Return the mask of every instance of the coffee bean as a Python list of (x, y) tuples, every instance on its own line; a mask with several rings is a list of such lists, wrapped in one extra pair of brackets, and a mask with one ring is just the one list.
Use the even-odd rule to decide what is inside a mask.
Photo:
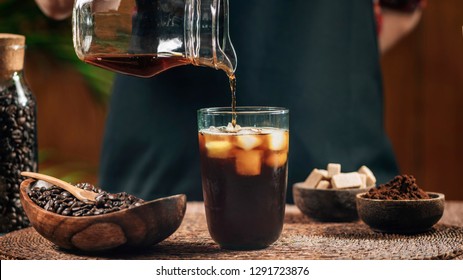
[(48, 211), (50, 210), (51, 206), (50, 204), (51, 200), (50, 200), (45, 204), (44, 209)]
[(63, 191), (62, 190), (61, 195), (63, 198), (70, 197), (72, 196), (69, 192), (65, 191)]
[[(29, 226), (29, 222), (22, 208), (19, 197), (19, 186), (24, 178), (20, 174), (21, 171), (37, 171), (37, 149), (36, 126), (35, 119), (36, 105), (34, 97), (27, 87), (22, 88), (24, 95), (28, 100), (25, 104), (18, 101), (19, 96), (16, 87), (15, 83), (7, 84), (8, 86), (0, 88), (0, 171), (0, 182), (2, 182), (4, 191), (0, 192), (1, 212), (4, 218), (0, 219), (0, 232), (4, 233)], [(15, 213), (16, 217), (10, 217), (8, 213)]]
[(24, 117), (20, 117), (19, 119), (18, 117), (17, 123), (20, 125), (24, 125), (25, 121), (26, 123), (26, 118)]
[(71, 215), (76, 216), (82, 216), (84, 212), (83, 210), (79, 210), (71, 213), (73, 214)]
[(23, 135), (24, 134), (20, 131), (22, 130), (17, 129), (15, 130), (13, 130), (11, 134), (11, 136), (15, 141), (20, 142)]
[(58, 214), (62, 214), (62, 213), (64, 209), (64, 205), (61, 205), (57, 208), (56, 213)]
[(88, 183), (82, 183), (75, 186), (100, 194), (96, 198), (96, 202), (88, 201), (82, 201), (78, 200), (70, 193), (56, 186), (52, 186), (51, 188), (38, 188), (34, 186), (31, 187), (31, 191), (29, 195), (36, 204), (48, 211), (67, 216), (73, 216), (77, 217), (82, 216), (89, 216), (110, 213), (141, 205), (144, 201), (132, 195), (125, 193), (120, 193), (114, 194), (108, 193)]

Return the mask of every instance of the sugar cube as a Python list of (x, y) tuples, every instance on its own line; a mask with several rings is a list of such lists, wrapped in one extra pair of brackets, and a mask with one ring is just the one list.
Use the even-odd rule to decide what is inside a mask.
[(348, 173), (342, 173), (334, 175), (331, 179), (331, 181), (333, 188), (337, 189), (356, 188), (360, 187), (362, 183), (359, 173), (355, 172), (352, 172)]
[(336, 163), (330, 163), (327, 165), (327, 169), (328, 173), (327, 178), (331, 178), (335, 175), (341, 173), (341, 165)]
[(322, 180), (317, 184), (316, 189), (330, 189), (332, 188), (331, 183), (327, 180)]
[(373, 173), (367, 166), (364, 165), (360, 167), (358, 171), (361, 174), (365, 174), (366, 176), (366, 185), (368, 186), (372, 186), (376, 184), (376, 178)]
[(324, 178), (326, 178), (327, 174), (328, 174), (326, 170), (314, 168), (312, 171), (306, 179), (304, 183), (305, 186), (309, 188), (315, 188), (320, 181)]

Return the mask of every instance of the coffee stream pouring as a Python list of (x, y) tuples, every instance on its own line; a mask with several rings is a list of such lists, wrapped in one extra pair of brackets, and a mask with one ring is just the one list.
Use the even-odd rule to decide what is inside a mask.
[(109, 70), (141, 77), (150, 77), (175, 66), (188, 65), (204, 66), (224, 70), (232, 81), (237, 62), (236, 54), (229, 36), (229, 0), (76, 0), (73, 11), (73, 38), (75, 51), (80, 59), (86, 62)]

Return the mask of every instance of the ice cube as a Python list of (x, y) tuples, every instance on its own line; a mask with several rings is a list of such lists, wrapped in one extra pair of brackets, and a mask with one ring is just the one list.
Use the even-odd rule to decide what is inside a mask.
[(214, 126), (210, 126), (208, 130), (208, 132), (215, 133), (221, 133), (222, 131), (218, 128)]
[(237, 137), (237, 140), (236, 145), (241, 148), (247, 151), (250, 150), (254, 149), (254, 148), (259, 146), (262, 142), (262, 140), (261, 138), (254, 135), (241, 135)]
[(259, 130), (252, 127), (241, 127), (239, 131), (239, 135), (253, 135), (260, 134), (260, 131)]
[(280, 153), (272, 153), (266, 158), (265, 162), (268, 166), (276, 168), (283, 166), (286, 163), (287, 159), (287, 154), (286, 152), (282, 152)]
[(236, 170), (237, 174), (248, 176), (254, 176), (259, 175), (261, 171), (262, 151), (258, 150), (242, 151), (244, 150), (236, 150)]
[(237, 124), (236, 123), (234, 127), (232, 123), (228, 123), (227, 127), (225, 129), (226, 132), (238, 132), (241, 128), (241, 126)]
[(207, 152), (208, 157), (215, 158), (228, 158), (232, 147), (232, 144), (228, 141), (207, 141), (205, 145)]
[(276, 131), (268, 135), (269, 142), (268, 145), (270, 150), (279, 151), (287, 149), (288, 145), (288, 139), (287, 135), (288, 134), (283, 131)]

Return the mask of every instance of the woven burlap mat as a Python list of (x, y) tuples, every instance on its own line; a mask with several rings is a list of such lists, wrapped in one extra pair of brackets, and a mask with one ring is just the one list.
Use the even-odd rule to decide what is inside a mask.
[(362, 223), (318, 223), (309, 219), (298, 212), (287, 213), (283, 233), (278, 241), (266, 249), (255, 251), (232, 251), (220, 249), (211, 239), (208, 233), (204, 213), (200, 211), (190, 211), (186, 216), (180, 228), (170, 237), (157, 245), (137, 251), (123, 251), (119, 250), (95, 254), (62, 250), (47, 240), (43, 238), (33, 229), (29, 228), (10, 233), (0, 238), (0, 259), (64, 259), (68, 260), (101, 259), (247, 259), (379, 259), (445, 259), (460, 258), (463, 253), (463, 228), (442, 224), (438, 224), (429, 232), (416, 235), (400, 235), (375, 233)]

